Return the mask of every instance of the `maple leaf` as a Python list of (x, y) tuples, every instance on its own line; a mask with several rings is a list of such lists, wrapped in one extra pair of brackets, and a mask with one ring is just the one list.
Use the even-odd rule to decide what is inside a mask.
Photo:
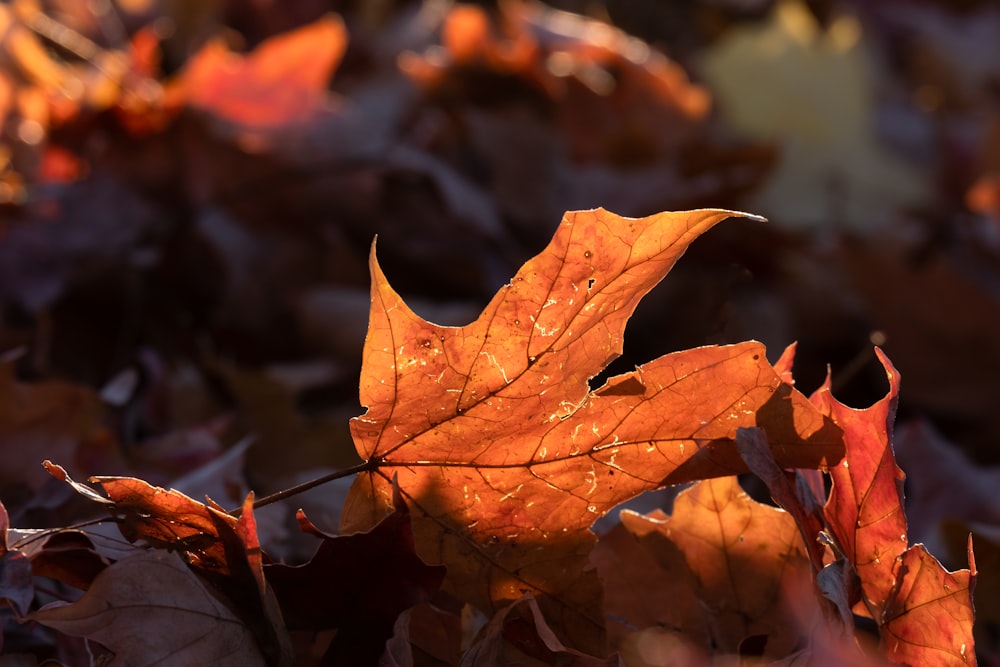
[(670, 517), (660, 509), (643, 516), (630, 512), (622, 512), (620, 522), (601, 536), (591, 555), (591, 561), (597, 570), (603, 585), (603, 606), (608, 619), (608, 643), (625, 653), (629, 645), (640, 639), (634, 633), (650, 628), (670, 628), (689, 645), (709, 647), (709, 637), (695, 580), (680, 549), (659, 532), (659, 528)]
[(367, 469), (357, 477), (341, 517), (344, 531), (368, 529), (392, 509), (392, 474), (413, 509), (418, 552), (426, 562), (445, 562), (449, 568), (444, 588), (486, 610), (493, 610), (532, 591), (556, 632), (568, 633), (569, 644), (596, 655), (603, 630), (596, 574), (584, 571), (595, 537), (587, 530), (594, 520), (622, 501), (662, 485), (746, 471), (732, 442), (738, 427), (764, 427), (780, 466), (815, 467), (837, 462), (843, 453), (839, 430), (775, 373), (759, 343), (699, 348), (663, 356), (590, 392), (587, 382), (622, 352), (624, 326), (642, 296), (661, 280), (696, 236), (736, 213), (718, 210), (665, 213), (638, 219), (624, 218), (601, 209), (567, 213), (547, 249), (524, 265), (474, 322), (463, 327), (436, 326), (415, 315), (388, 283), (372, 252), (372, 305), (359, 394), (369, 412), (351, 421), (352, 433)]

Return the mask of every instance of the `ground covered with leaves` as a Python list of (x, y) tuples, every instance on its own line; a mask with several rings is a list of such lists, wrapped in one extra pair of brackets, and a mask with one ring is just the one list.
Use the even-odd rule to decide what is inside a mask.
[(995, 417), (1000, 372), (1000, 13), (991, 2), (813, 0), (578, 3), (330, 2), (14, 1), (0, 5), (0, 611), (2, 664), (463, 665), (935, 665), (1000, 664), (1000, 427)]

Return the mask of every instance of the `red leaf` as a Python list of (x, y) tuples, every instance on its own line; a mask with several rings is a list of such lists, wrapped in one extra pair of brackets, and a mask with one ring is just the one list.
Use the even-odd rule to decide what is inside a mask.
[(885, 368), (890, 387), (886, 396), (867, 409), (858, 410), (847, 407), (835, 399), (830, 392), (829, 380), (810, 398), (820, 409), (831, 416), (844, 432), (844, 440), (847, 451), (843, 462), (831, 470), (833, 486), (825, 511), (830, 530), (860, 578), (864, 600), (873, 618), (880, 619), (885, 602), (895, 583), (894, 561), (907, 548), (907, 528), (902, 503), (903, 473), (895, 464), (891, 443), (891, 436), (899, 389), (899, 374), (881, 350), (875, 352)]
[(250, 54), (243, 56), (230, 52), (223, 44), (216, 42), (208, 44), (190, 60), (181, 78), (169, 91), (169, 96), (245, 127), (262, 129), (306, 121), (323, 106), (326, 99), (326, 86), (345, 49), (347, 36), (342, 22), (336, 17), (328, 16), (302, 28), (270, 38), (262, 43)]
[(977, 574), (970, 535), (968, 548), (969, 570), (949, 572), (921, 545), (915, 545), (902, 554), (894, 565), (897, 582), (885, 604), (883, 635), (890, 660), (895, 663), (925, 667), (939, 667), (976, 664), (972, 631), (974, 619), (972, 593)]
[(84, 533), (65, 529), (56, 533), (47, 539), (43, 547), (30, 557), (32, 575), (52, 578), (81, 590), (87, 590), (98, 575), (109, 565), (109, 561), (95, 550), (92, 542)]

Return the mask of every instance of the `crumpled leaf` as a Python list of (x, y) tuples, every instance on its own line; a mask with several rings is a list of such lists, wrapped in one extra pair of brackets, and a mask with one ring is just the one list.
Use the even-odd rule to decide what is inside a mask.
[(100, 574), (84, 597), (72, 604), (54, 603), (30, 614), (27, 618), (69, 635), (96, 641), (116, 653), (111, 665), (147, 664), (266, 665), (251, 631), (183, 562), (178, 555), (157, 550), (129, 556), (111, 565)]
[(895, 663), (933, 667), (956, 665), (970, 665), (976, 663), (972, 630), (974, 618), (972, 593), (977, 573), (970, 536), (968, 546), (969, 569), (950, 573), (921, 545), (916, 545), (902, 554), (895, 564), (896, 584), (885, 604), (882, 632), (890, 660)]
[(597, 578), (584, 570), (594, 539), (587, 527), (614, 505), (657, 486), (746, 470), (731, 441), (738, 426), (765, 427), (780, 466), (820, 467), (841, 457), (840, 433), (772, 370), (759, 343), (699, 348), (666, 356), (615, 378), (591, 394), (587, 382), (621, 352), (623, 327), (641, 297), (658, 282), (697, 235), (733, 214), (727, 211), (703, 210), (630, 219), (599, 210), (567, 213), (549, 248), (527, 263), (472, 324), (462, 327), (439, 327), (417, 317), (390, 287), (372, 255), (372, 307), (361, 381), (361, 401), (370, 410), (351, 422), (358, 452), (371, 468), (358, 476), (344, 509), (342, 527), (346, 532), (372, 527), (391, 507), (391, 475), (398, 475), (400, 487), (412, 507), (419, 554), (427, 561), (448, 563), (447, 590), (487, 611), (533, 592), (557, 633), (573, 630), (572, 644), (596, 654), (602, 627)]
[[(973, 664), (974, 654), (972, 589), (977, 575), (970, 536), (967, 549), (970, 568), (949, 573), (921, 544), (909, 547), (906, 520), (903, 510), (902, 473), (896, 465), (892, 445), (892, 430), (900, 384), (899, 374), (880, 348), (874, 350), (886, 373), (890, 391), (868, 409), (854, 410), (831, 397), (829, 380), (810, 398), (820, 409), (831, 416), (843, 430), (847, 451), (844, 461), (830, 471), (834, 483), (824, 512), (834, 543), (857, 575), (860, 586), (860, 603), (854, 606), (855, 612), (868, 613), (875, 620), (890, 660), (895, 663), (927, 665), (950, 665)], [(843, 577), (844, 587), (850, 588), (849, 576)]]
[(93, 477), (92, 481), (99, 482), (110, 498), (110, 510), (119, 517), (118, 526), (123, 536), (131, 542), (141, 540), (155, 547), (184, 552), (192, 564), (204, 570), (225, 573), (229, 571), (224, 526), (235, 527), (237, 519), (218, 507), (212, 507), (196, 501), (179, 492), (152, 486), (139, 479), (127, 477)]
[(885, 368), (890, 388), (885, 397), (867, 409), (860, 410), (852, 409), (833, 398), (829, 380), (810, 397), (819, 408), (832, 417), (843, 430), (847, 453), (844, 460), (831, 470), (833, 485), (825, 511), (831, 532), (860, 577), (864, 602), (873, 618), (880, 619), (885, 602), (896, 581), (894, 560), (905, 551), (908, 545), (906, 519), (903, 508), (902, 486), (904, 475), (896, 465), (891, 444), (891, 437), (900, 384), (899, 374), (882, 351), (876, 348), (876, 354)]
[(462, 609), (449, 610), (430, 603), (422, 603), (403, 612), (396, 620), (392, 637), (385, 643), (385, 650), (380, 659), (379, 667), (412, 667), (416, 664), (439, 665), (456, 665), (461, 661), (463, 637)]
[(79, 589), (87, 590), (95, 579), (109, 564), (108, 559), (96, 550), (91, 539), (84, 532), (64, 530), (55, 533), (47, 539), (42, 547), (30, 556), (32, 576), (42, 576), (52, 578)]

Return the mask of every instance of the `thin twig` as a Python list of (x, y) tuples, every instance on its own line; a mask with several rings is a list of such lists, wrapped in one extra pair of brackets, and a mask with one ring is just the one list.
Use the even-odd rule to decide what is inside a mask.
[(118, 522), (117, 518), (113, 516), (108, 516), (84, 521), (63, 527), (47, 529), (27, 535), (17, 540), (9, 546), (10, 548), (21, 549), (27, 545), (40, 539), (49, 537), (59, 533), (70, 531), (93, 525), (109, 522)]

